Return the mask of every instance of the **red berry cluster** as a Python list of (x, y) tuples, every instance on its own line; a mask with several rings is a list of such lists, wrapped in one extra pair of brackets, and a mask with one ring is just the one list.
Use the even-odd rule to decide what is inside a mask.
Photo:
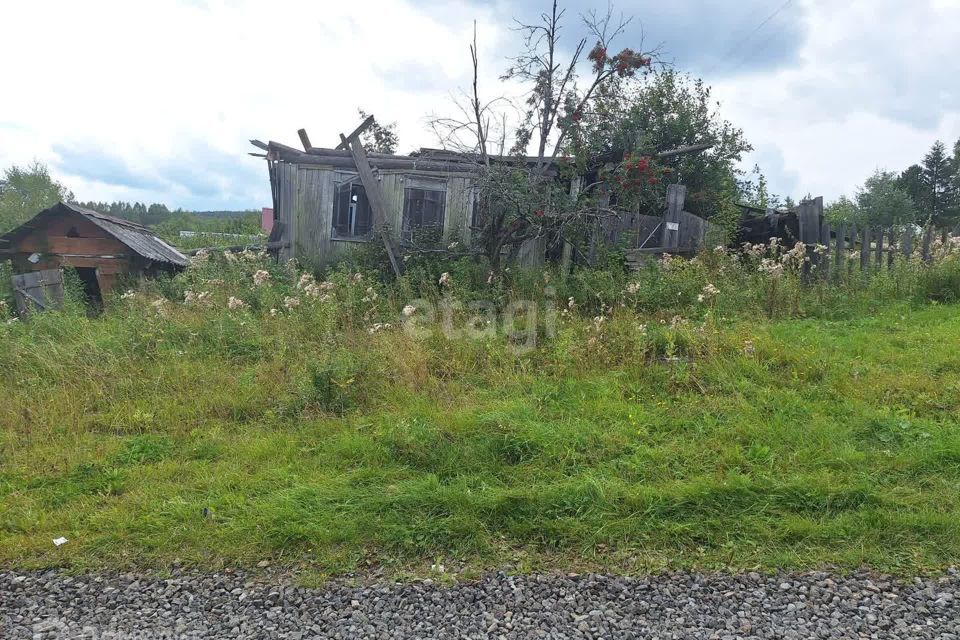
[(636, 190), (644, 184), (655, 185), (661, 181), (658, 173), (666, 174), (671, 170), (665, 169), (660, 170), (656, 167), (649, 156), (634, 156), (629, 154), (624, 157), (624, 161), (620, 169), (614, 173), (613, 179), (617, 186), (625, 190)]
[(621, 77), (631, 77), (635, 75), (638, 69), (651, 66), (652, 62), (651, 58), (638, 53), (629, 48), (624, 49), (612, 57), (608, 57), (606, 48), (599, 41), (588, 54), (588, 58), (593, 64), (593, 71), (598, 74), (610, 65), (614, 72)]

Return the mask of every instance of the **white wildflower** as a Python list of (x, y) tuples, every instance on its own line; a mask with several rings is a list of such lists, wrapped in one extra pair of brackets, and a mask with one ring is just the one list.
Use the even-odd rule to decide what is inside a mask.
[(378, 295), (376, 291), (375, 291), (373, 287), (368, 287), (365, 292), (366, 294), (364, 298), (362, 298), (362, 302), (372, 302), (378, 299)]
[(627, 285), (626, 292), (631, 295), (636, 295), (639, 291), (641, 287), (640, 283), (635, 282)]
[(308, 273), (302, 273), (297, 283), (296, 287), (299, 289), (303, 289), (315, 282), (314, 276)]
[(414, 305), (407, 304), (402, 310), (402, 315), (406, 317), (410, 317), (414, 315), (417, 309)]
[(368, 333), (373, 334), (380, 332), (380, 331), (389, 329), (393, 326), (389, 323), (376, 323), (369, 328), (368, 329)]
[(197, 298), (196, 294), (191, 290), (186, 290), (184, 293), (184, 304), (189, 305), (195, 302)]
[(254, 286), (260, 286), (264, 284), (270, 280), (270, 273), (265, 270), (260, 269), (256, 271), (253, 276), (253, 280)]
[(125, 300), (130, 299), (136, 296), (136, 292), (132, 290), (128, 290), (125, 292), (120, 296), (121, 300)]
[(576, 303), (574, 298), (573, 297), (569, 297), (567, 303), (567, 309), (571, 311), (572, 311), (576, 309)]
[(238, 310), (246, 308), (247, 304), (243, 300), (233, 296), (230, 296), (228, 300), (228, 308), (231, 310)]
[(784, 272), (784, 265), (780, 262), (765, 257), (761, 262), (758, 269), (760, 272), (765, 274), (769, 277), (775, 279), (781, 277)]
[(276, 308), (272, 308), (269, 310), (269, 314), (272, 318), (273, 317), (277, 316), (279, 312), (278, 311)]
[(301, 302), (300, 298), (296, 297), (288, 297), (290, 296), (284, 298), (283, 305), (288, 311), (292, 309), (300, 306)]
[(440, 286), (449, 286), (451, 282), (451, 276), (447, 271), (441, 274), (438, 282)]

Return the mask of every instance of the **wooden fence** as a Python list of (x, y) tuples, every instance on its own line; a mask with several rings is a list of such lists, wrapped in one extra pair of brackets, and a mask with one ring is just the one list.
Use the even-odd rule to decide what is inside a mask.
[(879, 226), (844, 224), (831, 224), (825, 218), (823, 208), (823, 197), (803, 201), (796, 209), (799, 227), (799, 241), (806, 245), (807, 259), (803, 268), (804, 275), (809, 279), (818, 271), (821, 277), (828, 277), (832, 269), (841, 269), (844, 264), (851, 268), (858, 261), (862, 271), (868, 271), (871, 267), (880, 268), (885, 264), (887, 268), (895, 268), (897, 255), (907, 259), (917, 254), (921, 260), (929, 263), (932, 259), (932, 246), (937, 235), (947, 235), (929, 225), (904, 224), (887, 227)]

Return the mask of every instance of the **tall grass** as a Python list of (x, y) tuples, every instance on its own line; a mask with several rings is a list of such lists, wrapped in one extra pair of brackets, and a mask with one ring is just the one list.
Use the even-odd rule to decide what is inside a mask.
[[(0, 564), (18, 566), (163, 566), (174, 561), (207, 567), (256, 564), (260, 559), (321, 572), (349, 571), (368, 563), (427, 568), (437, 557), (474, 567), (588, 564), (627, 570), (662, 566), (807, 567), (831, 563), (909, 570), (954, 563), (960, 555), (960, 439), (956, 425), (960, 402), (960, 317), (955, 306), (960, 263), (950, 255), (929, 266), (912, 260), (897, 267), (804, 286), (793, 268), (774, 277), (759, 268), (761, 256), (708, 252), (691, 261), (653, 262), (641, 273), (581, 270), (565, 278), (549, 271), (499, 274), (467, 262), (427, 266), (389, 286), (346, 267), (316, 277), (252, 254), (206, 256), (176, 278), (140, 284), (109, 301), (105, 313), (93, 319), (75, 307), (0, 324)], [(522, 299), (534, 302), (539, 315), (520, 317), (505, 333), (499, 313)], [(517, 337), (534, 325), (535, 345)], [(63, 534), (71, 542), (55, 548), (50, 540)], [(413, 318), (421, 331), (403, 329)]]

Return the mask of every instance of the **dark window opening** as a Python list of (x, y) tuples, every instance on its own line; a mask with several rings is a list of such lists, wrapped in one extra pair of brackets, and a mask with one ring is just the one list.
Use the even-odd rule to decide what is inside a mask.
[(83, 294), (85, 301), (90, 308), (95, 311), (99, 311), (102, 307), (103, 303), (102, 296), (97, 276), (97, 269), (90, 267), (76, 267), (75, 270), (82, 284), (83, 290)]
[(76, 238), (80, 237), (80, 235), (77, 229), (78, 228), (74, 226), (69, 229), (66, 234), (66, 237)]
[(442, 232), (444, 220), (446, 192), (442, 190), (415, 188), (406, 188), (404, 201), (402, 239), (411, 240), (415, 231), (423, 229), (432, 229), (437, 233)]
[(472, 203), (471, 220), (470, 225), (472, 229), (477, 230), (482, 229), (487, 220), (487, 206), (481, 202), (481, 195), (479, 191), (473, 191)]
[(367, 238), (372, 230), (372, 211), (363, 186), (351, 180), (337, 185), (335, 195), (333, 219), (333, 238)]

